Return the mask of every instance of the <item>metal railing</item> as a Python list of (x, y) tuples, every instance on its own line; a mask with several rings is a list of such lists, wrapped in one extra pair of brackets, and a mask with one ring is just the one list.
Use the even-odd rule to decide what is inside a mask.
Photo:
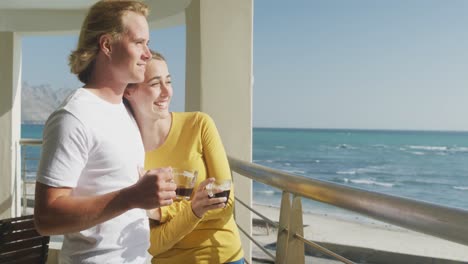
[[(21, 153), (21, 192), (22, 215), (31, 214), (34, 206), (34, 193), (33, 189), (35, 188), (35, 174), (37, 170), (36, 167), (39, 161), (40, 155), (40, 149), (42, 145), (42, 140), (38, 139), (20, 139)], [(32, 166), (33, 163), (36, 166)]]
[[(271, 224), (278, 226), (278, 237), (276, 255), (274, 259), (277, 263), (304, 263), (304, 242), (316, 249), (345, 263), (354, 263), (349, 260), (332, 252), (313, 242), (306, 240), (303, 236), (302, 213), (301, 197), (310, 199), (331, 205), (391, 224), (468, 246), (468, 210), (448, 207), (401, 197), (363, 190), (329, 182), (304, 177), (279, 171), (259, 165), (229, 157), (230, 166), (232, 171), (258, 182), (283, 190), (283, 194), (281, 203), (279, 224), (274, 223), (238, 199), (238, 201)], [(293, 195), (292, 204), (289, 198)], [(265, 248), (261, 247), (262, 251), (267, 252)]]
[[(350, 187), (339, 184), (298, 176), (229, 157), (231, 170), (249, 179), (283, 190), (281, 203), (279, 223), (272, 221), (240, 200), (236, 198), (238, 202), (259, 216), (268, 224), (278, 229), (276, 257), (266, 249), (244, 230), (239, 228), (255, 244), (277, 263), (304, 263), (304, 245), (306, 244), (321, 252), (345, 263), (354, 263), (312, 241), (305, 239), (303, 235), (302, 210), (301, 197), (328, 204), (388, 223), (468, 246), (468, 210), (447, 207), (401, 197), (383, 194)], [(21, 174), (22, 184), (22, 196), (23, 212), (33, 207), (34, 201), (28, 184), (34, 185), (35, 181), (25, 176), (34, 172), (34, 168), (28, 168), (29, 163), (37, 163), (39, 158), (38, 151), (31, 153), (24, 149), (28, 147), (38, 147), (42, 146), (42, 140), (34, 139), (21, 139), (20, 144), (22, 148), (21, 154), (22, 164)]]

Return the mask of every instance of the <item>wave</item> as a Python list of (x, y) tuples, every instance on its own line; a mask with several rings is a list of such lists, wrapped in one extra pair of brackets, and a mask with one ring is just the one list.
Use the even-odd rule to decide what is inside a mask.
[(380, 148), (386, 148), (390, 147), (384, 144), (375, 144), (370, 146), (373, 146), (371, 147)]
[(380, 182), (374, 180), (368, 179), (351, 179), (345, 178), (342, 180), (346, 183), (350, 183), (366, 185), (375, 185), (379, 186), (392, 188), (395, 184), (396, 183), (392, 183)]
[(468, 186), (453, 186), (453, 189), (461, 190), (466, 191), (468, 191)]
[(345, 170), (342, 170), (336, 171), (336, 174), (345, 175), (374, 174), (391, 174), (394, 172), (389, 171), (387, 166), (368, 166), (368, 167), (358, 168), (353, 168)]
[(273, 195), (277, 193), (281, 193), (281, 192), (273, 190), (256, 190), (253, 192), (257, 194), (268, 195)]
[(400, 179), (399, 184), (406, 186), (410, 186), (424, 189), (428, 187), (438, 186), (440, 189), (440, 187), (449, 188), (452, 186), (452, 183), (445, 182), (443, 178), (420, 178), (418, 179), (405, 180), (401, 180)]
[(468, 147), (455, 147), (453, 150), (453, 151), (460, 152), (468, 152)]
[[(454, 153), (463, 152), (468, 152), (468, 147), (464, 147), (452, 146), (451, 147), (447, 146), (439, 146), (421, 145), (407, 145), (409, 146), (404, 146), (412, 150), (419, 150), (424, 151), (437, 152), (440, 154), (448, 152), (456, 152)], [(407, 150), (404, 148), (400, 148), (400, 150)]]
[(444, 146), (434, 146), (416, 145), (409, 145), (408, 148), (413, 149), (419, 150), (440, 151), (445, 151), (449, 149), (448, 147)]
[(357, 148), (347, 144), (341, 144), (337, 146), (334, 148), (339, 149), (355, 149)]
[(279, 146), (273, 146), (277, 149), (284, 149), (287, 147), (283, 146), (277, 145)]
[(356, 173), (356, 171), (354, 170), (346, 170), (344, 171), (339, 171), (335, 172), (338, 174), (345, 175), (355, 175)]
[(301, 170), (285, 170), (283, 169), (284, 172), (295, 174), (305, 174), (305, 171)]
[(290, 159), (295, 157), (284, 157), (286, 158), (270, 159), (255, 159), (254, 158), (253, 163), (260, 164), (265, 164), (269, 163), (265, 166), (272, 166), (270, 164), (274, 164), (281, 167), (282, 166), (290, 167), (291, 166), (308, 167), (312, 164), (320, 163), (322, 161), (318, 159), (302, 159), (303, 157), (292, 159)]

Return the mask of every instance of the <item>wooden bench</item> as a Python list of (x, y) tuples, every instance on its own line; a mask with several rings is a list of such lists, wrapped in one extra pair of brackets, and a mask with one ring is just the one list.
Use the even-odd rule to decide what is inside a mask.
[(47, 262), (48, 250), (50, 238), (49, 236), (41, 236), (35, 229), (33, 215), (24, 216), (0, 220), (0, 263), (5, 264), (39, 263), (42, 264)]

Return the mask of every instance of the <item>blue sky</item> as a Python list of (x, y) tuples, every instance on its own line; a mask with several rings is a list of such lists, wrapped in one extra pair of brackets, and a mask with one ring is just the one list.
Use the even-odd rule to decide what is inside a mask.
[[(291, 1), (267, 0), (254, 0), (254, 63), (253, 118), (255, 127), (356, 128), (379, 129), (468, 130), (468, 23), (468, 0), (415, 0), (411, 1), (401, 0), (384, 1), (366, 0), (295, 0)], [(77, 36), (26, 36), (23, 41), (23, 80), (33, 85), (49, 84), (54, 88), (76, 87), (81, 84), (69, 73), (66, 58), (76, 44)], [(185, 26), (153, 31), (151, 35), (151, 47), (163, 53), (168, 60), (175, 87), (174, 111), (183, 111), (185, 72)]]

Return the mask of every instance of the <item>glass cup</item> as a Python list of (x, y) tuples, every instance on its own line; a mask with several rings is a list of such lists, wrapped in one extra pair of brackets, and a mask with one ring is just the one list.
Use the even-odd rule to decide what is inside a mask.
[(176, 200), (190, 200), (191, 195), (193, 191), (196, 181), (198, 173), (196, 170), (188, 169), (173, 168), (172, 171), (173, 176), (175, 184), (177, 185), (176, 192)]
[(231, 187), (232, 182), (231, 179), (225, 179), (221, 180), (216, 180), (215, 182), (211, 183), (206, 186), (206, 189), (210, 198), (217, 197), (226, 197), (226, 203), (229, 198)]

